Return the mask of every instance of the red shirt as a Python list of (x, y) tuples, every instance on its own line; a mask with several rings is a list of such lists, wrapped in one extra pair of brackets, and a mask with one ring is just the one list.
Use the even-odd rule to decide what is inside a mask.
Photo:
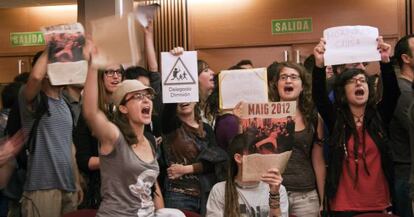
[[(369, 134), (365, 131), (366, 159), (366, 164), (370, 175), (367, 174), (364, 168), (364, 163), (362, 157), (363, 152), (362, 141), (363, 137), (362, 132), (362, 128), (358, 129), (358, 135), (360, 139), (358, 150), (358, 162), (355, 162), (354, 154), (354, 139), (352, 135), (347, 144), (348, 155), (349, 161), (346, 160), (346, 155), (343, 162), (342, 171), (338, 186), (338, 190), (335, 197), (331, 202), (331, 209), (334, 211), (377, 211), (384, 210), (390, 206), (390, 195), (387, 181), (382, 169), (381, 162), (381, 156), (379, 151)], [(358, 179), (356, 185), (354, 185), (354, 179), (356, 172), (355, 164), (358, 163)], [(347, 163), (349, 163), (349, 170), (347, 167)]]

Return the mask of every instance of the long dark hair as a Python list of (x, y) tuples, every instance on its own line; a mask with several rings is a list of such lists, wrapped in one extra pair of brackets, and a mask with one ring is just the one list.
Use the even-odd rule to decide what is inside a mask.
[[(365, 161), (366, 150), (365, 149), (365, 135), (367, 129), (372, 122), (366, 120), (369, 117), (373, 117), (373, 121), (381, 121), (377, 118), (376, 109), (376, 102), (374, 85), (373, 80), (368, 78), (365, 74), (364, 70), (358, 69), (347, 69), (336, 77), (334, 88), (336, 112), (336, 121), (332, 130), (329, 141), (330, 147), (330, 157), (327, 178), (327, 188), (326, 192), (329, 199), (333, 198), (335, 196), (340, 177), (343, 172), (342, 169), (342, 164), (345, 160), (348, 172), (350, 172), (348, 157), (348, 155), (352, 154), (356, 160), (359, 158), (358, 151), (359, 146), (362, 145), (363, 149), (363, 154), (362, 159), (365, 172), (369, 175), (369, 171)], [(363, 133), (362, 144), (360, 144), (360, 140), (356, 124), (355, 125), (354, 116), (350, 109), (348, 100), (346, 96), (345, 86), (348, 81), (359, 74), (365, 75), (368, 85), (369, 96), (366, 107), (362, 129)], [(351, 135), (353, 136), (354, 143), (353, 152), (349, 154), (346, 145)], [(358, 165), (356, 165), (356, 173), (354, 177), (353, 174), (349, 174), (353, 179), (355, 185), (357, 184), (358, 178)], [(380, 126), (377, 123), (375, 125)]]
[(299, 97), (298, 103), (298, 107), (304, 118), (303, 118), (306, 128), (311, 129), (312, 124), (317, 120), (317, 114), (312, 98), (312, 89), (311, 78), (309, 74), (304, 67), (298, 64), (291, 62), (282, 62), (278, 64), (275, 73), (272, 80), (269, 80), (269, 100), (275, 102), (280, 101), (280, 97), (276, 85), (280, 77), (280, 74), (283, 68), (291, 68), (298, 72), (302, 82), (303, 89)]
[(234, 137), (228, 149), (228, 154), (230, 159), (229, 162), (228, 174), (226, 182), (225, 191), (225, 199), (224, 216), (231, 217), (240, 217), (240, 211), (238, 199), (238, 193), (235, 182), (235, 178), (238, 172), (238, 168), (237, 163), (234, 159), (234, 154), (244, 154), (255, 153), (256, 151), (255, 145), (258, 141), (254, 134), (249, 132), (245, 132)]

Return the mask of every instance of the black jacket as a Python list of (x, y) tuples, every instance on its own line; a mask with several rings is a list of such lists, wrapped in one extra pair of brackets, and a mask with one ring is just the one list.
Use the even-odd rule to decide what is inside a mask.
[[(328, 165), (325, 188), (325, 194), (329, 200), (335, 197), (342, 172), (342, 165), (344, 158), (344, 150), (342, 146), (331, 144), (343, 144), (347, 143), (351, 135), (351, 130), (348, 124), (341, 126), (335, 126), (337, 118), (343, 114), (340, 108), (331, 103), (326, 93), (326, 82), (325, 69), (321, 68), (315, 67), (312, 74), (313, 84), (312, 94), (314, 102), (326, 125), (331, 136), (334, 130), (345, 130), (345, 137), (339, 140), (343, 141), (330, 141), (329, 153), (327, 161)], [(390, 191), (393, 189), (392, 184), (393, 175), (392, 158), (391, 152), (389, 148), (389, 140), (387, 136), (387, 131), (385, 127), (390, 121), (400, 93), (392, 63), (381, 64), (381, 74), (383, 82), (383, 98), (377, 105), (377, 109), (367, 109), (365, 115), (364, 123), (367, 131), (375, 143), (381, 155), (382, 168), (387, 179)]]

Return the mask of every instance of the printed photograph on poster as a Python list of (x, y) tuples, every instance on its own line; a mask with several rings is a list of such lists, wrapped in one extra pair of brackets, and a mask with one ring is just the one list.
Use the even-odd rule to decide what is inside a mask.
[(326, 50), (324, 56), (325, 61), (325, 65), (332, 65), (353, 63), (377, 61), (381, 60), (380, 54), (377, 49), (377, 39), (379, 35), (378, 28), (373, 27), (369, 26), (339, 26), (330, 28), (324, 30), (323, 36), (326, 41), (326, 45), (325, 46)]
[(224, 70), (220, 72), (219, 77), (219, 93), (220, 109), (231, 109), (235, 107), (240, 101), (255, 103), (264, 103), (268, 102), (267, 73), (266, 68), (255, 68), (253, 69), (229, 70)]
[(84, 29), (81, 23), (75, 23), (73, 24), (67, 24), (45, 27), (41, 28), (47, 45), (48, 57), (48, 74), (52, 85), (81, 84), (85, 82), (87, 69), (87, 62), (83, 56), (83, 47), (85, 44)]
[(198, 102), (199, 98), (198, 82), (197, 61), (197, 51), (188, 51), (179, 56), (175, 56), (168, 52), (162, 52), (161, 54), (162, 70), (161, 68), (162, 78), (162, 85), (163, 103), (173, 103), (194, 102)]
[(242, 131), (256, 136), (258, 141), (253, 148), (256, 154), (246, 155), (243, 158), (243, 172), (242, 177), (243, 181), (258, 181), (260, 178), (268, 169), (276, 167), (283, 173), (291, 154), (292, 148), (294, 141), (295, 124), (296, 102), (276, 102), (272, 103), (243, 103), (241, 106), (241, 118), (240, 123)]

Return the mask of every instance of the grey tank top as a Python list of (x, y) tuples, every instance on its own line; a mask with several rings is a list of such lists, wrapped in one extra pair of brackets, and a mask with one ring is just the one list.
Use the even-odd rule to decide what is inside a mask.
[(311, 153), (313, 145), (314, 131), (312, 126), (312, 130), (306, 129), (294, 133), (294, 144), (292, 148), (292, 154), (289, 160), (286, 168), (283, 174), (283, 184), (288, 191), (310, 191), (316, 189), (316, 181), (311, 159)]
[[(115, 148), (109, 155), (100, 155), (100, 168), (102, 183), (101, 189), (102, 199), (97, 215), (99, 217), (119, 216), (126, 217), (145, 217), (154, 216), (154, 206), (153, 199), (151, 195), (151, 188), (156, 181), (159, 171), (158, 163), (155, 155), (153, 161), (149, 163), (144, 162), (138, 157), (127, 143), (121, 132), (115, 144)], [(146, 134), (147, 139), (151, 141)]]

